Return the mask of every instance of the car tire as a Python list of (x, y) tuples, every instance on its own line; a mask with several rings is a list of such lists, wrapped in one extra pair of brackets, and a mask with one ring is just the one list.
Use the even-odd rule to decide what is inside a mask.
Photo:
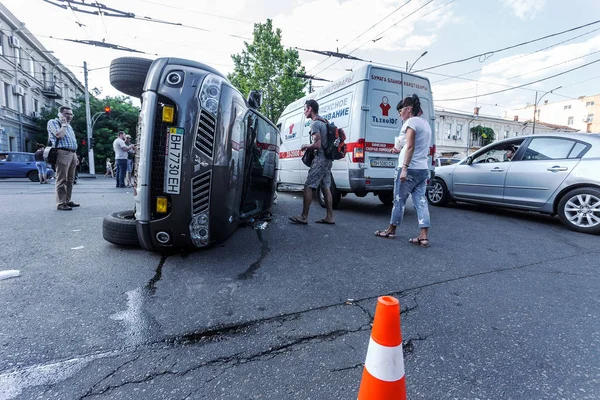
[[(600, 189), (591, 187), (585, 187), (572, 190), (562, 196), (558, 204), (557, 213), (562, 223), (568, 228), (575, 231), (592, 234), (600, 234), (600, 201)], [(591, 221), (587, 216), (591, 215), (597, 218)], [(590, 208), (596, 208), (592, 211)]]
[(114, 213), (105, 217), (103, 221), (102, 233), (105, 240), (111, 243), (122, 246), (140, 246), (140, 244), (137, 233), (134, 211), (129, 210)]
[(32, 171), (28, 172), (27, 177), (31, 182), (39, 182), (39, 175), (37, 169), (36, 171)]
[(450, 200), (450, 196), (446, 184), (440, 179), (433, 179), (431, 183), (431, 188), (427, 190), (427, 198), (430, 205), (437, 206), (444, 206), (448, 204)]
[(378, 194), (378, 196), (379, 200), (385, 205), (392, 205), (394, 197), (393, 196), (393, 192), (382, 192)]
[[(332, 207), (333, 209), (337, 209), (341, 200), (342, 195), (340, 191), (339, 190), (338, 191), (332, 176), (331, 181), (331, 186), (330, 188), (332, 196)], [(322, 191), (320, 185), (317, 189), (317, 193), (319, 204), (324, 208), (326, 208), (325, 200), (324, 195)]]
[(153, 61), (148, 59), (135, 57), (122, 57), (113, 60), (110, 65), (110, 84), (116, 89), (125, 94), (139, 98), (141, 97), (147, 74)]

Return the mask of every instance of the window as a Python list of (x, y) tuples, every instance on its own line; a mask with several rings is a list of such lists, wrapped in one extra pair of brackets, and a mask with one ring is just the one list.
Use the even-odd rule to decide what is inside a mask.
[(587, 102), (586, 103), (586, 107), (594, 106), (595, 104), (595, 102), (593, 101), (589, 101)]
[(512, 149), (516, 149), (520, 146), (524, 139), (519, 140), (514, 140), (507, 143), (497, 144), (490, 148), (486, 151), (482, 153), (475, 154), (473, 160), (472, 164), (485, 163), (494, 163), (498, 162), (511, 161), (511, 160), (515, 153), (513, 152), (508, 153)]
[(568, 117), (568, 120), (567, 125), (573, 125), (574, 119), (574, 118), (575, 117), (572, 116)]
[(42, 82), (44, 86), (45, 88), (46, 86), (46, 68), (42, 66)]
[(565, 105), (564, 107), (564, 111), (565, 110), (571, 109), (571, 105)]
[(568, 156), (568, 158), (572, 159), (575, 158), (581, 158), (587, 151), (590, 147), (589, 145), (581, 142), (577, 142), (573, 147), (573, 148)]
[(509, 130), (505, 130), (504, 134), (504, 138), (509, 138), (510, 132)]
[(30, 59), (30, 66), (29, 64), (30, 69), (30, 73), (35, 79), (35, 60), (32, 56)]
[(588, 114), (587, 117), (586, 122), (591, 123), (593, 122), (594, 114)]
[(26, 105), (27, 101), (27, 96), (25, 95), (21, 96), (20, 95), (21, 108), (20, 112), (23, 114), (25, 114), (27, 113), (27, 109)]
[(457, 124), (456, 129), (456, 139), (462, 139), (463, 124)]
[(4, 83), (4, 101), (3, 105), (9, 109), (11, 104), (10, 99), (12, 95), (12, 88), (10, 84), (6, 83)]
[(21, 66), (21, 55), (20, 48), (16, 47), (14, 49), (14, 54), (15, 58), (14, 61), (20, 68)]
[(39, 104), (39, 100), (34, 98), (33, 101), (33, 110), (34, 112), (38, 112), (40, 111)]
[(569, 157), (576, 142), (567, 139), (557, 138), (533, 138), (528, 147), (523, 160), (544, 160), (565, 159)]
[(449, 138), (451, 137), (452, 131), (452, 126), (453, 125), (449, 124), (446, 129), (446, 137)]
[(0, 34), (0, 55), (4, 55), (4, 35), (1, 31)]

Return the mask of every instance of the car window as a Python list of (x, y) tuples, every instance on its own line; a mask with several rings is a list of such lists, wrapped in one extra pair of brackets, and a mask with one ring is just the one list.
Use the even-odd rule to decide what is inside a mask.
[(578, 142), (576, 142), (576, 143), (568, 157), (569, 158), (581, 158), (587, 151), (590, 147), (589, 145), (584, 143)]
[(522, 160), (543, 160), (564, 159), (568, 158), (569, 155), (577, 142), (568, 139), (556, 138), (533, 138), (530, 143)]
[(14, 162), (26, 162), (30, 161), (28, 155), (26, 154), (12, 154), (11, 160), (9, 161)]
[(473, 164), (481, 163), (500, 162), (504, 161), (506, 156), (507, 150), (500, 146), (495, 146), (480, 154), (473, 160)]
[(7, 161), (7, 154), (0, 154), (0, 161)]

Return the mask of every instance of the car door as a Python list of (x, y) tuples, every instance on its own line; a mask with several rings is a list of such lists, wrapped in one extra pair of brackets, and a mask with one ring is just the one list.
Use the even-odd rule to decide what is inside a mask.
[(519, 207), (531, 209), (536, 209), (543, 206), (580, 161), (578, 157), (583, 144), (575, 140), (557, 137), (534, 137), (528, 143), (524, 152), (520, 152), (518, 160), (510, 162), (511, 167), (507, 174), (504, 195), (504, 202)]
[(6, 178), (10, 176), (9, 172), (10, 168), (10, 166), (8, 160), (8, 153), (0, 153), (0, 177), (2, 178)]
[(503, 145), (499, 144), (486, 147), (473, 155), (471, 163), (464, 163), (456, 166), (453, 173), (452, 188), (452, 193), (454, 197), (460, 200), (466, 200), (497, 203), (502, 203), (505, 179), (510, 163), (502, 162), (502, 157), (504, 154)]

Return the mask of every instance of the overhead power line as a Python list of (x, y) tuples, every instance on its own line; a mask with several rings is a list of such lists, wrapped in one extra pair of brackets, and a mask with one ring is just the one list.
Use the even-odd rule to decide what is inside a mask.
[(63, 38), (59, 38), (51, 36), (39, 36), (42, 37), (46, 37), (51, 39), (72, 42), (80, 44), (88, 45), (123, 51), (130, 52), (145, 54), (158, 55), (154, 53), (150, 53), (110, 43), (101, 41), (91, 40), (83, 40)]
[(490, 51), (454, 61), (448, 62), (425, 68), (415, 71), (415, 73), (426, 71), (448, 65), (465, 62), (473, 59), (478, 58), (484, 57), (485, 58), (479, 62), (482, 62), (486, 60), (490, 57), (497, 53), (525, 45), (570, 32), (600, 23), (600, 20), (598, 20), (593, 22), (579, 26), (563, 31), (548, 35), (535, 39), (513, 45), (496, 50)]
[[(94, 15), (102, 15), (108, 17), (113, 17), (134, 19), (143, 21), (163, 24), (182, 27), (207, 32), (220, 34), (244, 40), (252, 40), (249, 38), (229, 33), (215, 32), (207, 29), (189, 25), (178, 22), (173, 22), (165, 20), (155, 19), (151, 17), (143, 16), (138, 16), (134, 13), (127, 11), (123, 11), (115, 8), (109, 7), (97, 1), (93, 3), (85, 3), (85, 0), (80, 1), (72, 0), (42, 0), (45, 2), (58, 7), (65, 9), (69, 8), (73, 11)], [(86, 9), (90, 7), (93, 11)]]
[(582, 65), (557, 74), (544, 78), (523, 84), (518, 86), (506, 89), (474, 96), (462, 97), (463, 98), (444, 99), (436, 100), (436, 102), (445, 101), (457, 101), (475, 98), (478, 98), (500, 93), (525, 87), (530, 85), (551, 79), (585, 67), (596, 63), (600, 62), (600, 59), (593, 61)]

